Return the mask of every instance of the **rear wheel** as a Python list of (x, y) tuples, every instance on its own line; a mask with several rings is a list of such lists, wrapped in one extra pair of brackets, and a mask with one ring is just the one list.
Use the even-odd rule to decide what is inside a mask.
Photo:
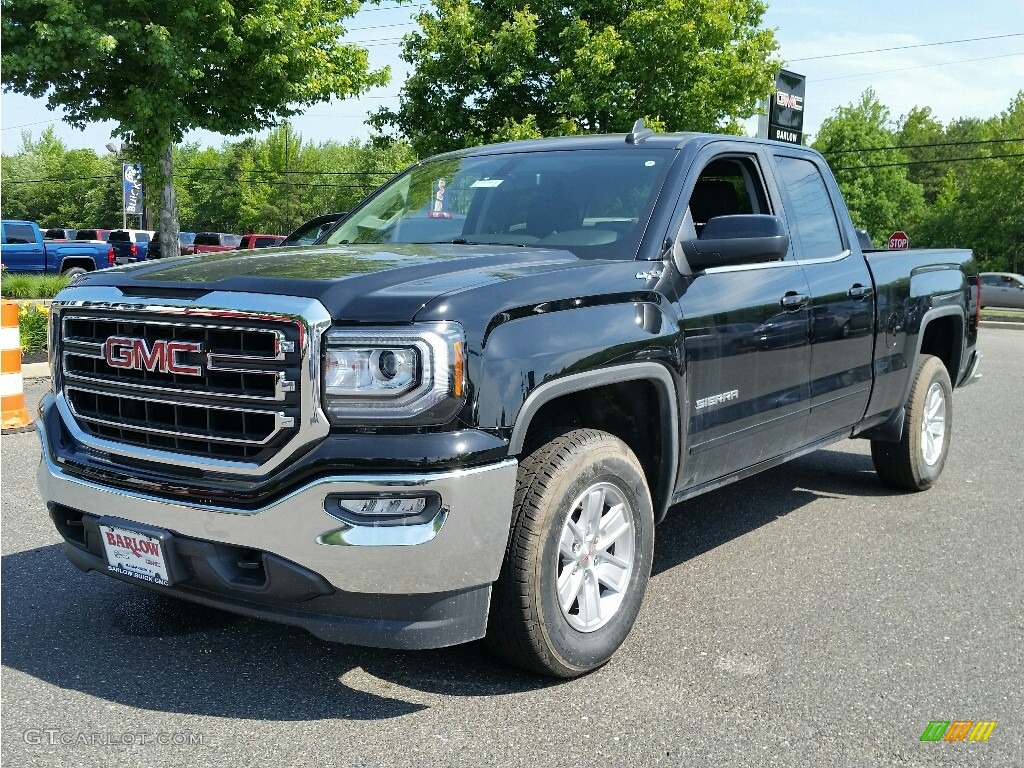
[(877, 474), (886, 484), (896, 488), (915, 491), (924, 490), (931, 487), (941, 474), (948, 454), (952, 422), (952, 388), (946, 367), (937, 357), (926, 355), (920, 357), (907, 403), (903, 432), (898, 443), (871, 441), (872, 460)]
[(80, 275), (87, 274), (87, 270), (81, 267), (69, 267), (62, 272), (62, 275), (66, 277), (74, 277)]
[(579, 676), (604, 664), (623, 643), (637, 616), (649, 576), (653, 555), (654, 512), (644, 473), (634, 454), (622, 441), (607, 433), (581, 428), (556, 437), (528, 455), (520, 466), (510, 544), (492, 599), (487, 642), (492, 651), (519, 666), (548, 675), (565, 678)]

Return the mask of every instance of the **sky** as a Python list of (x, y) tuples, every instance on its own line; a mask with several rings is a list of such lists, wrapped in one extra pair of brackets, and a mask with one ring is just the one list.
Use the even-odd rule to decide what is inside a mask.
[[(821, 122), (838, 108), (858, 101), (865, 89), (871, 87), (895, 119), (917, 106), (928, 106), (943, 124), (962, 117), (989, 118), (1007, 109), (1017, 93), (1024, 89), (1024, 0), (978, 0), (972, 3), (925, 0), (770, 0), (763, 24), (775, 30), (785, 68), (807, 76), (804, 132), (814, 134)], [(357, 100), (334, 101), (313, 106), (291, 120), (306, 142), (365, 140), (371, 135), (363, 120), (383, 103), (393, 107), (409, 67), (399, 59), (399, 38), (416, 27), (409, 18), (421, 5), (416, 0), (397, 8), (393, 0), (384, 0), (377, 6), (368, 5), (349, 21), (347, 41), (365, 43), (373, 67), (391, 66), (393, 82)], [(24, 130), (36, 137), (51, 123), (68, 148), (90, 148), (102, 154), (111, 137), (112, 123), (95, 123), (82, 132), (69, 126), (45, 108), (45, 101), (4, 92), (0, 100), (0, 135), (5, 155), (18, 151)], [(239, 139), (196, 130), (185, 140), (218, 147), (223, 141)], [(750, 134), (756, 132), (756, 119), (747, 123)]]

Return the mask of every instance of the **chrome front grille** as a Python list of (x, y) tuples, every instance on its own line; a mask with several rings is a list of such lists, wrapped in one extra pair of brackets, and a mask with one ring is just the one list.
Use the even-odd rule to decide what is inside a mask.
[[(194, 307), (79, 301), (57, 302), (55, 343), (60, 364), (56, 383), (66, 409), (83, 441), (116, 454), (153, 461), (173, 457), (172, 464), (250, 471), (279, 463), (297, 448), (324, 436), (328, 428), (319, 405), (319, 334), (330, 322), (318, 303), (305, 300), (263, 296), (261, 304), (305, 307), (312, 318), (291, 312), (243, 311), (226, 307)], [(228, 302), (234, 297), (255, 298), (247, 294), (219, 294)], [(69, 299), (88, 289), (68, 290)]]
[[(260, 454), (285, 440), (296, 426), (300, 397), (298, 386), (300, 362), (297, 350), (300, 332), (297, 326), (223, 322), (211, 323), (198, 318), (175, 320), (128, 316), (100, 317), (90, 314), (66, 313), (62, 318), (63, 392), (79, 424), (92, 435), (131, 444), (196, 455), (239, 460), (259, 460)], [(105, 354), (108, 339), (140, 340), (135, 358), (149, 358), (149, 367), (141, 362), (135, 367), (113, 366)], [(175, 357), (175, 362), (201, 372), (197, 376), (166, 371), (167, 362), (163, 347), (168, 341), (185, 342), (200, 348)], [(131, 347), (121, 341), (114, 349), (131, 357)]]

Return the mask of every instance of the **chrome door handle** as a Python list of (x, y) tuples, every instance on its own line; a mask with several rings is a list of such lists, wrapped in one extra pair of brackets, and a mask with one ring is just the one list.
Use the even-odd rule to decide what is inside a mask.
[(853, 285), (849, 290), (848, 293), (849, 298), (856, 300), (862, 300), (871, 294), (871, 289), (864, 286), (858, 283)]
[(787, 311), (795, 311), (800, 309), (807, 303), (809, 296), (792, 292), (788, 292), (781, 298), (780, 303), (783, 308)]

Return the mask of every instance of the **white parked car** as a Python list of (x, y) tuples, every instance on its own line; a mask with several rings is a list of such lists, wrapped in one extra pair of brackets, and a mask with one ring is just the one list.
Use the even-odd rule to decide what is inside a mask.
[(998, 272), (999, 273), (981, 273), (981, 299), (982, 307), (1004, 307), (1024, 309), (1024, 276), (1018, 274)]

